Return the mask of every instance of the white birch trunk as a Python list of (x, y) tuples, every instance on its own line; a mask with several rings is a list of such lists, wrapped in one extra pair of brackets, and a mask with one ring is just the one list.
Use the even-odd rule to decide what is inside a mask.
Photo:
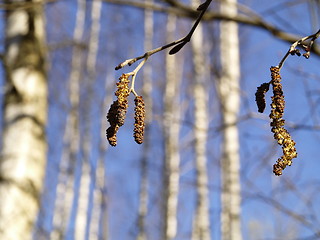
[[(177, 76), (175, 56), (166, 55), (166, 81), (164, 101), (164, 119), (165, 151), (164, 187), (165, 195), (164, 212), (165, 210), (164, 235), (164, 240), (174, 239), (177, 233), (177, 218), (178, 196), (179, 189), (180, 167), (179, 141), (180, 125), (180, 105), (178, 100), (179, 92), (179, 84)], [(168, 15), (167, 30), (168, 35), (167, 42), (171, 42), (174, 38), (174, 33), (176, 29), (176, 17)]]
[[(106, 240), (108, 239), (108, 229), (107, 216), (104, 216), (106, 220), (103, 224), (103, 230), (106, 234), (103, 236), (101, 232), (100, 234), (100, 230), (101, 222), (99, 221), (103, 218), (103, 213), (107, 215), (103, 208), (104, 202), (103, 202), (106, 197), (105, 195), (104, 197), (105, 189), (105, 167), (103, 162), (104, 160), (105, 150), (100, 147), (100, 154), (95, 176), (96, 178), (96, 183), (94, 191), (93, 200), (92, 218), (91, 219), (89, 239), (92, 240), (97, 240), (101, 239)], [(101, 128), (103, 135), (101, 140), (105, 140), (105, 131)], [(101, 146), (105, 147), (105, 141), (101, 141)], [(103, 122), (105, 125), (105, 118), (103, 118), (104, 122)]]
[[(106, 176), (105, 155), (107, 150), (109, 146), (106, 142), (105, 128), (106, 124), (106, 116), (102, 116), (100, 123), (100, 131), (99, 154), (98, 165), (95, 174), (96, 182), (94, 192), (93, 201), (92, 220), (90, 228), (90, 240), (105, 240), (109, 239), (108, 215), (107, 202), (108, 198), (106, 188), (106, 181), (105, 174)], [(106, 76), (105, 85), (105, 90), (106, 94), (101, 105), (101, 109), (107, 110), (111, 101), (112, 101), (113, 94), (107, 94), (114, 90), (114, 86), (112, 83), (109, 87), (108, 83), (111, 83), (107, 80), (115, 77), (111, 74)]]
[[(98, 240), (109, 240), (109, 231), (108, 204), (107, 206), (108, 201), (107, 184), (105, 174), (106, 176), (106, 167), (104, 162), (105, 160), (104, 154), (109, 146), (109, 144), (106, 145), (106, 140), (105, 129), (104, 127), (103, 134), (101, 137), (100, 153), (99, 168), (97, 174), (97, 188), (99, 185), (100, 194), (99, 200), (100, 206), (99, 204), (100, 209), (99, 220), (99, 230), (98, 232), (99, 236)], [(112, 74), (107, 74), (105, 82), (106, 95), (103, 104), (103, 108), (107, 111), (109, 107), (113, 97), (114, 85), (108, 86), (108, 80), (116, 77)], [(105, 127), (106, 121), (105, 116), (101, 121), (101, 126)], [(113, 94), (107, 94), (112, 93)]]
[(94, 98), (93, 97), (92, 90), (92, 85), (94, 84), (96, 75), (96, 62), (99, 42), (100, 22), (101, 11), (102, 5), (101, 1), (96, 1), (96, 0), (92, 2), (91, 15), (91, 23), (87, 62), (86, 65), (86, 69), (88, 72), (88, 80), (89, 78), (87, 93), (87, 100), (85, 106), (84, 106), (87, 110), (85, 114), (85, 127), (82, 146), (83, 156), (81, 177), (77, 216), (76, 217), (76, 226), (75, 239), (80, 240), (89, 239), (90, 225), (90, 219), (88, 218), (89, 200), (91, 198), (90, 193), (90, 185), (91, 181), (95, 181), (95, 179), (91, 179), (91, 171), (90, 161), (89, 157), (91, 148), (90, 119), (90, 111), (91, 103), (90, 99)]
[[(240, 76), (239, 49), (238, 27), (235, 22), (227, 21), (222, 21), (220, 27), (221, 74), (218, 83), (218, 91), (220, 96), (222, 116), (224, 129), (223, 132), (222, 155), (221, 163), (222, 169), (222, 189), (221, 202), (222, 206), (221, 215), (221, 238), (224, 240), (242, 240), (241, 234), (240, 215), (241, 204), (240, 187), (240, 175), (239, 138), (237, 124), (240, 102), (239, 80)], [(221, 3), (221, 12), (232, 16), (237, 14), (237, 0), (223, 0)]]
[[(191, 40), (193, 53), (194, 75), (193, 93), (194, 95), (195, 107), (194, 111), (195, 117), (194, 133), (195, 137), (195, 156), (197, 191), (197, 200), (196, 213), (193, 224), (193, 229), (192, 240), (211, 240), (210, 231), (209, 209), (208, 188), (207, 161), (206, 149), (207, 143), (207, 134), (209, 122), (208, 117), (208, 111), (207, 107), (208, 103), (208, 92), (206, 92), (206, 79), (208, 79), (208, 73), (205, 62), (202, 25), (200, 24), (197, 30), (194, 34)], [(194, 5), (199, 5), (199, 1), (193, 0)]]
[[(105, 196), (104, 197), (105, 181), (105, 172), (104, 159), (105, 153), (107, 148), (105, 142), (105, 130), (104, 132), (106, 117), (101, 117), (100, 128), (99, 153), (97, 168), (95, 170), (95, 185), (93, 195), (93, 204), (90, 224), (89, 229), (89, 240), (100, 240), (100, 221), (103, 214), (108, 215), (104, 212), (102, 207)], [(95, 71), (96, 59), (97, 54), (100, 28), (100, 23), (102, 7), (102, 1), (94, 1), (92, 7), (92, 24), (94, 36), (92, 40), (92, 47), (89, 47), (92, 56), (88, 60), (88, 67), (90, 62), (93, 67), (88, 68)], [(106, 95), (102, 104), (101, 109), (107, 110), (107, 105), (110, 101)], [(102, 239), (107, 240), (108, 238), (106, 234)], [(94, 76), (94, 73), (89, 71), (90, 75)], [(105, 87), (107, 93), (107, 80)], [(105, 224), (106, 229), (108, 224)], [(107, 232), (107, 228), (105, 231)]]
[[(142, 94), (144, 98), (146, 107), (145, 132), (144, 142), (143, 147), (144, 148), (142, 157), (141, 158), (141, 177), (139, 199), (140, 199), (138, 217), (138, 232), (137, 240), (147, 240), (146, 229), (146, 218), (148, 210), (148, 162), (151, 144), (150, 143), (150, 135), (149, 131), (150, 127), (150, 123), (152, 119), (152, 100), (151, 96), (152, 92), (152, 85), (151, 81), (152, 77), (152, 69), (150, 65), (144, 65), (144, 73), (142, 90)], [(144, 31), (145, 35), (144, 42), (145, 51), (152, 49), (153, 31), (153, 11), (145, 10), (144, 23)], [(154, 0), (146, 0), (144, 1), (152, 3)]]
[(6, 68), (6, 90), (4, 99), (3, 124), (3, 143), (0, 162), (0, 239), (11, 240), (23, 239), (28, 240), (32, 239), (32, 233), (39, 209), (40, 197), (43, 185), (43, 179), (45, 168), (47, 147), (45, 135), (45, 128), (47, 121), (47, 101), (46, 60), (45, 29), (42, 8), (38, 4), (35, 8), (8, 10), (6, 14), (6, 46), (4, 59)]
[[(80, 138), (79, 133), (79, 95), (81, 72), (82, 50), (76, 46), (73, 53), (72, 60), (72, 66), (69, 82), (69, 92), (71, 108), (70, 112), (67, 118), (66, 128), (63, 141), (66, 145), (60, 163), (56, 198), (55, 209), (53, 219), (53, 230), (50, 239), (55, 240), (63, 239), (66, 232), (66, 228), (71, 215), (71, 211), (73, 203), (74, 189), (74, 173), (75, 165), (77, 162), (77, 155), (79, 151)], [(81, 42), (84, 29), (85, 11), (86, 5), (85, 0), (78, 0), (78, 8), (76, 18), (76, 24), (74, 32), (74, 39), (77, 43)]]

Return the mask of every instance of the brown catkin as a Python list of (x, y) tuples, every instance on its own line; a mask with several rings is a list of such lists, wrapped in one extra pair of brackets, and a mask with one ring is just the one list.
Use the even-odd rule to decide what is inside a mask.
[(266, 93), (269, 89), (269, 83), (264, 83), (257, 87), (257, 90), (255, 94), (255, 98), (258, 109), (258, 112), (263, 113), (265, 109), (266, 105), (265, 95)]
[(296, 153), (295, 143), (292, 139), (288, 131), (284, 127), (285, 121), (286, 120), (282, 119), (284, 111), (285, 106), (285, 102), (282, 88), (281, 81), (280, 71), (278, 67), (271, 67), (271, 78), (272, 78), (271, 82), (273, 90), (273, 96), (271, 97), (272, 101), (271, 106), (271, 112), (269, 116), (271, 120), (270, 127), (271, 125), (271, 130), (274, 134), (274, 138), (278, 144), (282, 146), (283, 156), (277, 160), (273, 167), (273, 171), (275, 175), (282, 175), (282, 171), (288, 166), (292, 165), (292, 159), (297, 157), (297, 151)]
[(119, 106), (118, 101), (114, 101), (111, 105), (107, 114), (107, 119), (111, 126), (119, 124), (118, 123), (118, 119), (117, 114)]
[[(127, 111), (127, 106), (124, 106), (124, 104), (120, 105), (118, 100), (117, 100), (113, 102), (109, 109), (107, 116), (107, 118), (111, 126), (114, 125), (119, 125), (119, 127), (123, 125), (125, 120), (125, 116)], [(126, 105), (128, 105), (126, 100)]]
[(109, 144), (114, 147), (117, 145), (117, 138), (116, 134), (119, 128), (119, 126), (117, 125), (115, 126), (111, 126), (106, 130), (106, 134)]
[(143, 99), (142, 96), (137, 96), (134, 101), (135, 101), (135, 116), (134, 133), (134, 137), (135, 141), (139, 144), (142, 144), (144, 139), (144, 135), (145, 123), (144, 124), (145, 118), (145, 104)]
[(107, 119), (110, 124), (110, 126), (106, 131), (107, 138), (111, 146), (116, 146), (117, 142), (117, 137), (116, 135), (119, 128), (120, 127), (124, 124), (126, 114), (128, 106), (128, 97), (130, 93), (129, 86), (129, 82), (128, 75), (124, 74), (119, 78), (119, 82), (117, 84), (117, 88), (118, 88), (115, 94), (117, 96), (117, 100), (112, 103), (110, 107), (107, 115)]

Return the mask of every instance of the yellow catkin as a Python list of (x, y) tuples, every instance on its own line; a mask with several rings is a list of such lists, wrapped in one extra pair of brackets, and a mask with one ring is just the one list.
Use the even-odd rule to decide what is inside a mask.
[(117, 100), (112, 103), (110, 107), (107, 115), (107, 119), (110, 123), (110, 127), (106, 130), (106, 135), (110, 145), (112, 146), (116, 146), (117, 142), (117, 137), (116, 135), (119, 128), (120, 127), (124, 124), (126, 114), (128, 106), (128, 97), (130, 93), (129, 86), (129, 82), (128, 75), (124, 74), (119, 78), (119, 82), (117, 84), (117, 90), (115, 93), (116, 97), (117, 95)]
[(269, 116), (271, 120), (270, 127), (271, 125), (271, 130), (274, 134), (274, 138), (278, 144), (282, 146), (283, 156), (277, 160), (277, 161), (273, 166), (273, 171), (275, 175), (282, 175), (282, 171), (288, 166), (292, 165), (292, 159), (297, 157), (297, 151), (296, 153), (295, 142), (291, 138), (290, 134), (284, 127), (284, 123), (286, 122), (282, 119), (284, 111), (285, 106), (285, 102), (282, 88), (281, 81), (280, 71), (278, 67), (271, 67), (271, 78), (272, 78), (271, 82), (273, 90), (273, 96), (271, 97), (272, 101), (271, 106), (271, 112)]

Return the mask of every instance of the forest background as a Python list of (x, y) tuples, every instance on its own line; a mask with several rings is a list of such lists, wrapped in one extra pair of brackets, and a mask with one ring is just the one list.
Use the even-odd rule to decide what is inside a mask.
[(189, 31), (200, 12), (196, 10), (200, 2), (161, 0), (103, 0), (35, 1), (1, 1), (1, 57), (2, 61), (0, 83), (1, 122), (0, 207), (0, 239), (172, 239), (277, 240), (311, 240), (320, 238), (319, 176), (318, 153), (320, 123), (319, 114), (320, 87), (319, 46), (316, 42), (309, 59), (290, 55), (281, 70), (283, 87), (286, 103), (285, 113), (286, 127), (295, 141), (298, 154), (291, 167), (285, 169), (282, 176), (274, 176), (272, 166), (282, 153), (270, 130), (270, 91), (266, 96), (267, 105), (265, 113), (258, 113), (255, 98), (256, 89), (261, 83), (271, 81), (269, 67), (278, 65), (294, 41), (317, 32), (320, 25), (320, 0), (242, 1), (226, 0), (212, 2), (190, 41), (176, 55), (169, 55), (167, 49), (150, 57), (136, 76), (135, 91), (145, 99), (147, 116), (144, 143), (138, 146), (133, 140), (134, 110), (134, 95), (129, 96), (129, 107), (125, 123), (117, 133), (117, 147), (110, 147), (105, 135), (109, 124), (106, 117), (109, 107), (115, 99), (116, 83), (121, 75), (133, 71), (139, 63), (115, 71), (115, 67), (121, 62), (141, 55), (145, 52), (185, 36)]

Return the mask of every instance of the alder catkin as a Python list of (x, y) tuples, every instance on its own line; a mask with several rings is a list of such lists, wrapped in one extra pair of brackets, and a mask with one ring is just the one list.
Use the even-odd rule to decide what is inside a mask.
[(113, 125), (117, 125), (118, 123), (118, 119), (117, 114), (119, 106), (117, 99), (116, 101), (114, 101), (111, 105), (107, 114), (107, 119), (111, 126)]
[(128, 106), (128, 97), (130, 93), (129, 86), (129, 82), (128, 75), (124, 74), (119, 78), (119, 82), (117, 84), (117, 88), (118, 88), (115, 94), (117, 96), (117, 100), (112, 103), (110, 107), (107, 115), (107, 119), (110, 124), (110, 126), (106, 131), (106, 135), (110, 145), (112, 146), (116, 146), (117, 142), (117, 137), (116, 135), (119, 128), (120, 127), (124, 124), (126, 114)]
[(129, 82), (128, 75), (124, 74), (119, 78), (119, 82), (117, 84), (117, 88), (118, 88), (115, 94), (117, 97), (117, 103), (118, 105), (116, 115), (117, 120), (117, 124), (121, 127), (124, 123), (125, 118), (128, 107), (128, 97), (130, 93), (129, 86)]
[(266, 93), (269, 89), (269, 83), (264, 83), (257, 87), (257, 90), (255, 94), (255, 98), (258, 109), (258, 112), (263, 113), (265, 109), (266, 105), (265, 95)]
[(128, 97), (130, 93), (129, 86), (129, 81), (128, 77), (130, 77), (126, 74), (122, 74), (119, 79), (119, 83), (118, 81), (117, 84), (116, 83), (118, 89), (117, 90), (115, 93), (119, 102), (119, 104), (123, 104), (121, 103), (126, 102)]
[(145, 123), (144, 124), (145, 118), (145, 104), (143, 99), (142, 96), (137, 96), (134, 101), (135, 101), (135, 107), (134, 112), (135, 110), (135, 116), (134, 133), (134, 137), (135, 141), (139, 144), (142, 144), (144, 139), (144, 135)]
[(119, 126), (117, 125), (115, 126), (110, 126), (106, 131), (106, 133), (107, 139), (110, 145), (114, 147), (117, 145), (117, 138), (116, 134), (119, 128)]
[(292, 159), (297, 157), (297, 151), (296, 153), (295, 143), (292, 139), (288, 131), (284, 127), (285, 121), (286, 120), (282, 119), (284, 111), (285, 106), (285, 102), (282, 87), (281, 80), (280, 71), (278, 67), (271, 67), (271, 78), (272, 78), (271, 82), (273, 90), (273, 96), (271, 97), (272, 101), (271, 106), (271, 112), (269, 116), (271, 120), (270, 127), (271, 125), (271, 130), (274, 134), (274, 138), (278, 144), (282, 146), (283, 156), (277, 160), (276, 164), (273, 165), (273, 171), (276, 176), (282, 175), (282, 171), (288, 166), (292, 165)]

